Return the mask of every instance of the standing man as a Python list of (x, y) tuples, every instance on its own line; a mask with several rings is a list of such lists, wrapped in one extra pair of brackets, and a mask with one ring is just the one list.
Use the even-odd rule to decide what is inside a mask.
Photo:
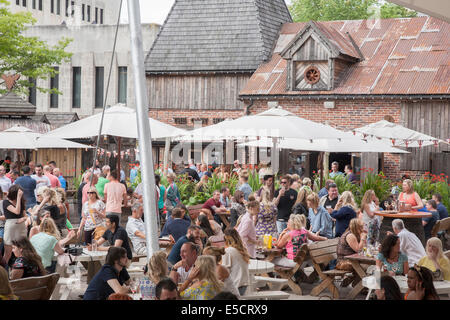
[(35, 163), (34, 161), (30, 161), (28, 165), (30, 168), (31, 175), (34, 175), (35, 173)]
[(130, 171), (130, 183), (132, 184), (134, 183), (138, 173), (138, 171), (140, 168), (140, 161), (136, 160), (133, 167)]
[(353, 172), (352, 167), (350, 164), (347, 164), (345, 167), (344, 172), (345, 170), (347, 180), (351, 183), (354, 184), (358, 183), (358, 180), (356, 176)]
[(61, 187), (61, 184), (58, 178), (51, 173), (52, 172), (52, 168), (48, 165), (46, 165), (43, 167), (44, 175), (49, 178), (52, 189), (53, 188)]
[(333, 183), (329, 185), (328, 191), (328, 195), (323, 196), (320, 200), (319, 202), (319, 206), (323, 206), (330, 214), (332, 213), (340, 197), (337, 186), (335, 183)]
[(112, 170), (109, 176), (109, 180), (110, 182), (105, 185), (104, 190), (104, 201), (106, 204), (106, 215), (112, 214), (118, 216), (119, 220), (122, 215), (122, 206), (127, 206), (127, 196), (126, 189), (124, 185), (118, 181), (117, 170)]
[(11, 180), (7, 177), (5, 176), (6, 172), (6, 168), (2, 165), (0, 165), (0, 186), (2, 190), (5, 195), (7, 194), (12, 184)]
[(108, 176), (109, 178), (110, 170), (110, 166), (106, 165), (102, 167), (102, 172), (95, 187), (96, 187), (97, 191), (102, 199), (104, 198), (104, 189), (106, 184), (109, 183)]
[(247, 201), (249, 196), (253, 191), (251, 187), (248, 183), (248, 172), (243, 170), (240, 174), (239, 177), (239, 182), (240, 184), (238, 190), (243, 192), (244, 196), (244, 200)]
[(190, 164), (186, 162), (184, 166), (185, 166), (183, 170), (181, 171), (181, 175), (186, 174), (192, 179), (190, 180), (194, 180), (198, 182), (200, 179), (198, 174), (196, 170), (191, 168), (190, 169)]
[(57, 177), (60, 182), (61, 186), (64, 190), (67, 190), (67, 183), (62, 174), (61, 173), (59, 168), (54, 168), (53, 171), (53, 175)]
[(24, 194), (25, 203), (26, 209), (34, 207), (36, 204), (35, 190), (36, 188), (36, 181), (30, 176), (31, 174), (31, 170), (29, 166), (23, 166), (22, 168), (23, 176), (16, 178), (18, 179), (14, 183), (22, 187)]
[(56, 167), (56, 162), (54, 161), (50, 161), (49, 163), (48, 161), (48, 166), (50, 166), (51, 170), (51, 174), (55, 175), (54, 174), (54, 172), (53, 172)]
[(274, 204), (278, 207), (277, 223), (276, 221), (278, 232), (280, 235), (282, 231), (287, 228), (287, 223), (293, 207), (296, 201), (297, 197), (297, 191), (291, 188), (290, 189), (291, 183), (291, 179), (289, 175), (286, 175), (281, 178), (281, 185), (282, 187), (275, 192), (275, 197)]
[(331, 163), (333, 164), (332, 165), (331, 167), (332, 171), (329, 175), (330, 178), (334, 178), (338, 175), (343, 175), (343, 173), (338, 170), (339, 168), (339, 163), (335, 161)]
[(49, 178), (48, 177), (44, 175), (43, 168), (42, 164), (38, 163), (35, 167), (35, 174), (31, 176), (36, 182), (36, 191), (40, 188), (44, 186), (47, 187), (51, 187), (51, 183)]

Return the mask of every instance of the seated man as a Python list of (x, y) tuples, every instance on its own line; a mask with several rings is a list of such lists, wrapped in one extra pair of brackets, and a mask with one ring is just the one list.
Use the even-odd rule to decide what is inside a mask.
[(88, 287), (84, 293), (83, 300), (106, 300), (112, 293), (127, 294), (131, 292), (128, 286), (130, 283), (130, 277), (126, 269), (128, 262), (127, 253), (125, 249), (120, 247), (110, 247), (104, 264), (100, 270), (91, 280)]
[(201, 229), (199, 226), (193, 225), (188, 228), (186, 235), (179, 238), (172, 248), (168, 257), (167, 260), (173, 265), (182, 259), (181, 258), (180, 251), (183, 244), (190, 241), (200, 246), (201, 250), (203, 247), (201, 239)]
[(404, 221), (400, 219), (396, 219), (392, 221), (392, 227), (395, 234), (399, 237), (400, 241), (400, 252), (407, 254), (409, 267), (413, 267), (414, 265), (418, 263), (421, 258), (426, 255), (426, 253), (421, 241), (419, 239), (415, 234), (407, 230), (404, 226)]
[(176, 284), (185, 282), (194, 266), (198, 256), (198, 247), (195, 243), (188, 241), (182, 245), (180, 253), (181, 260), (176, 263), (173, 267), (170, 273), (170, 277)]
[(142, 220), (143, 210), (143, 205), (139, 202), (135, 202), (132, 206), (132, 215), (128, 219), (126, 227), (127, 234), (131, 241), (133, 246), (133, 250), (136, 254), (141, 255), (146, 254), (146, 243), (145, 226)]
[(432, 200), (434, 200), (436, 202), (437, 206), (437, 210), (439, 214), (439, 220), (441, 220), (449, 217), (447, 209), (441, 202), (442, 202), (442, 198), (441, 194), (437, 193), (436, 193), (432, 195)]
[(221, 205), (225, 207), (225, 208), (229, 208), (231, 206), (230, 193), (230, 192), (229, 188), (225, 187), (222, 187), (221, 191), (220, 191), (221, 193), (219, 201), (220, 201)]
[(178, 239), (186, 234), (187, 230), (190, 225), (190, 221), (184, 220), (183, 217), (183, 213), (182, 209), (178, 208), (175, 208), (172, 212), (172, 220), (166, 222), (160, 235), (161, 237), (165, 236), (170, 235), (172, 236), (175, 242), (179, 240)]
[(220, 194), (219, 190), (215, 190), (212, 197), (205, 202), (202, 207), (202, 212), (203, 212), (209, 216), (207, 217), (211, 220), (213, 219), (221, 225), (222, 225), (222, 222), (220, 218), (217, 214), (217, 213), (222, 212), (226, 212), (227, 210), (220, 202), (220, 198), (221, 194)]
[(426, 210), (432, 214), (432, 217), (422, 218), (422, 224), (424, 228), (425, 238), (425, 240), (427, 240), (432, 237), (431, 236), (431, 232), (434, 226), (439, 219), (439, 214), (437, 210), (437, 203), (433, 200), (429, 200), (426, 205)]
[(158, 283), (155, 288), (155, 292), (156, 300), (180, 300), (178, 289), (176, 283), (174, 283), (172, 279), (168, 278), (166, 278), (158, 282)]
[[(178, 203), (175, 207), (175, 208), (179, 208), (182, 212), (182, 219), (191, 223), (191, 219), (188, 213), (187, 207), (182, 203)], [(166, 223), (168, 223), (173, 220), (173, 217), (171, 216), (170, 215), (166, 221)]]
[(334, 181), (330, 179), (328, 180), (326, 180), (325, 185), (322, 189), (319, 190), (318, 195), (319, 199), (328, 194), (328, 189), (330, 184), (334, 184)]
[[(126, 230), (122, 227), (119, 226), (119, 217), (114, 214), (108, 214), (106, 217), (106, 224), (107, 230), (103, 235), (98, 241), (98, 246), (97, 250), (102, 251), (109, 251), (109, 246), (105, 247), (101, 246), (106, 240), (110, 244), (108, 245), (118, 247), (123, 247), (127, 253), (127, 257), (130, 261), (132, 258), (132, 251), (129, 244), (129, 239)], [(90, 244), (88, 244), (88, 250), (93, 246)]]

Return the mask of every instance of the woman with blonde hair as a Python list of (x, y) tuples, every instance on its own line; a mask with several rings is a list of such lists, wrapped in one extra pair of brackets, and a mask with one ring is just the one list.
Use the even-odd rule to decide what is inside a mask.
[(332, 218), (328, 212), (323, 206), (319, 206), (319, 199), (317, 193), (312, 193), (307, 196), (307, 204), (309, 208), (309, 212), (308, 217), (310, 221), (310, 230), (317, 235), (323, 236), (329, 239), (333, 237), (333, 231)]
[(180, 288), (180, 296), (185, 300), (210, 300), (223, 289), (223, 283), (216, 277), (216, 263), (213, 256), (203, 255), (198, 257), (192, 270), (187, 279)]
[(377, 210), (377, 205), (375, 204), (376, 196), (375, 192), (369, 188), (365, 193), (361, 202), (362, 219), (365, 225), (367, 232), (367, 239), (368, 243), (373, 245), (378, 241), (381, 222), (381, 218), (375, 215), (375, 211)]
[(367, 244), (367, 234), (364, 230), (364, 224), (362, 220), (354, 218), (350, 221), (349, 226), (345, 232), (340, 236), (336, 251), (337, 255), (337, 263), (336, 268), (339, 270), (343, 270), (352, 271), (353, 269), (349, 260), (345, 259), (345, 256), (351, 255), (357, 253), (363, 249)]
[(9, 281), (8, 273), (1, 265), (0, 267), (0, 301), (3, 300), (18, 300), (18, 297), (14, 295), (12, 288)]
[(407, 211), (412, 210), (417, 210), (421, 209), (425, 206), (424, 205), (420, 197), (417, 192), (414, 191), (413, 182), (409, 179), (405, 179), (402, 184), (402, 191), (399, 195), (399, 201), (404, 202), (405, 202), (406, 207), (405, 207)]
[(304, 244), (309, 240), (314, 241), (323, 241), (328, 239), (325, 237), (319, 236), (305, 229), (306, 221), (305, 215), (291, 214), (288, 221), (287, 226), (280, 235), (278, 240), (275, 244), (277, 248), (281, 249), (285, 248), (287, 254), (286, 256), (278, 257), (272, 261), (273, 263), (280, 266), (289, 267), (293, 267), (297, 264), (294, 260), (300, 247)]
[(256, 217), (256, 236), (262, 236), (266, 234), (270, 234), (276, 237), (277, 233), (277, 225), (276, 227), (277, 213), (278, 211), (276, 206), (274, 204), (270, 199), (270, 191), (268, 188), (264, 187), (261, 193), (260, 209)]
[(140, 291), (145, 301), (146, 300), (156, 300), (156, 296), (155, 292), (156, 286), (160, 281), (168, 276), (168, 272), (167, 255), (164, 251), (158, 251), (153, 254), (145, 268), (144, 273), (145, 277), (141, 278), (139, 286), (140, 287)]
[(312, 187), (312, 182), (310, 178), (306, 177), (302, 180), (302, 189), (305, 189), (303, 188), (309, 189), (310, 192), (312, 192), (311, 185)]
[(103, 235), (102, 232), (106, 231), (105, 222), (106, 218), (105, 205), (103, 201), (99, 198), (98, 192), (95, 186), (91, 186), (88, 191), (88, 201), (83, 204), (82, 213), (82, 219), (78, 231), (78, 238), (83, 231), (84, 235), (83, 237), (85, 243), (88, 244), (92, 243), (92, 240), (97, 239)]
[(357, 217), (356, 212), (358, 209), (351, 191), (344, 191), (338, 201), (334, 210), (331, 214), (331, 217), (336, 220), (335, 229), (335, 237), (340, 237), (345, 231), (348, 227), (351, 220)]
[(61, 240), (61, 236), (59, 231), (54, 221), (51, 217), (48, 217), (43, 219), (39, 227), (39, 233), (33, 236), (30, 240), (36, 251), (41, 258), (44, 268), (50, 273), (54, 273), (56, 269), (56, 261), (52, 261), (55, 251), (60, 255), (64, 254), (64, 245), (76, 236), (75, 231), (71, 230), (65, 238)]
[(443, 249), (441, 240), (437, 237), (433, 237), (427, 240), (426, 247), (426, 251), (427, 255), (420, 259), (418, 263), (419, 266), (425, 267), (430, 270), (433, 274), (433, 280), (450, 280), (450, 259), (443, 253)]
[(230, 273), (230, 277), (237, 288), (238, 288), (240, 295), (244, 295), (248, 285), (250, 284), (249, 279), (249, 269), (248, 265), (250, 261), (250, 256), (247, 251), (238, 232), (233, 228), (228, 228), (224, 231), (225, 245), (225, 253), (222, 260), (222, 265), (228, 269)]
[[(308, 217), (308, 213), (307, 196), (313, 192), (309, 189), (305, 188), (301, 188), (299, 192), (298, 193), (296, 201), (292, 209), (292, 213), (295, 214), (299, 214), (303, 215), (307, 218)], [(309, 222), (307, 219), (307, 225), (305, 226), (308, 230), (309, 228)]]
[(302, 182), (299, 175), (297, 174), (292, 174), (291, 177), (291, 188), (297, 191), (298, 192), (302, 186)]
[(221, 247), (215, 247), (209, 246), (204, 248), (203, 255), (209, 255), (214, 257), (216, 262), (216, 273), (219, 280), (223, 282), (224, 286), (223, 290), (228, 291), (234, 294), (238, 297), (240, 296), (239, 292), (237, 288), (231, 278), (230, 273), (227, 268), (221, 265), (222, 257), (225, 253), (225, 248)]

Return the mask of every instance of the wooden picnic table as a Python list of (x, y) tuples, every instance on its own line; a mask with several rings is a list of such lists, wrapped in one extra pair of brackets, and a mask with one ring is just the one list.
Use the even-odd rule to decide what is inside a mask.
[(217, 212), (216, 214), (220, 217), (221, 221), (225, 224), (226, 227), (229, 227), (230, 225), (229, 218), (231, 214), (229, 210), (226, 212)]
[(257, 249), (258, 253), (260, 253), (264, 255), (264, 260), (271, 262), (277, 257), (283, 256), (282, 255), (284, 249), (280, 249), (275, 247), (270, 248), (272, 249), (265, 248), (267, 247), (263, 247), (259, 249)]
[(382, 242), (386, 236), (388, 231), (393, 233), (392, 224), (393, 219), (399, 219), (403, 220), (406, 229), (415, 234), (421, 241), (424, 246), (426, 246), (424, 230), (422, 223), (422, 218), (430, 217), (433, 215), (428, 212), (415, 211), (415, 210), (400, 212), (392, 210), (387, 211), (374, 211), (375, 215), (383, 217), (383, 220), (380, 229), (380, 234), (379, 241)]
[(368, 265), (376, 265), (376, 257), (368, 257), (364, 255), (361, 255), (358, 253), (344, 257), (351, 262), (353, 268), (356, 273), (360, 278), (360, 280), (356, 286), (354, 286), (350, 293), (347, 295), (346, 299), (354, 299), (364, 288), (362, 279), (368, 276), (366, 272), (362, 267), (363, 264)]

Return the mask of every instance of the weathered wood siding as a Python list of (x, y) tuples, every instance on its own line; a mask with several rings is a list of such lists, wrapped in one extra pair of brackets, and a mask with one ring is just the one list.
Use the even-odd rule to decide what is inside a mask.
[[(450, 101), (439, 102), (429, 101), (422, 101), (420, 102), (403, 102), (401, 106), (401, 124), (409, 128), (444, 140), (450, 138)], [(407, 148), (411, 153), (406, 155), (402, 155), (400, 163), (401, 170), (416, 170), (431, 171), (431, 161), (433, 153), (450, 152), (450, 146), (442, 143), (437, 146), (429, 146), (420, 148)], [(442, 166), (450, 167), (450, 163), (448, 163)], [(435, 170), (442, 170), (440, 169), (435, 167)]]
[(147, 76), (147, 84), (149, 100), (149, 107), (159, 109), (174, 109), (205, 110), (209, 109), (222, 110), (230, 110), (243, 109), (245, 105), (243, 102), (238, 100), (239, 93), (244, 87), (252, 74), (229, 74), (223, 75), (219, 74), (211, 75), (177, 75)]

